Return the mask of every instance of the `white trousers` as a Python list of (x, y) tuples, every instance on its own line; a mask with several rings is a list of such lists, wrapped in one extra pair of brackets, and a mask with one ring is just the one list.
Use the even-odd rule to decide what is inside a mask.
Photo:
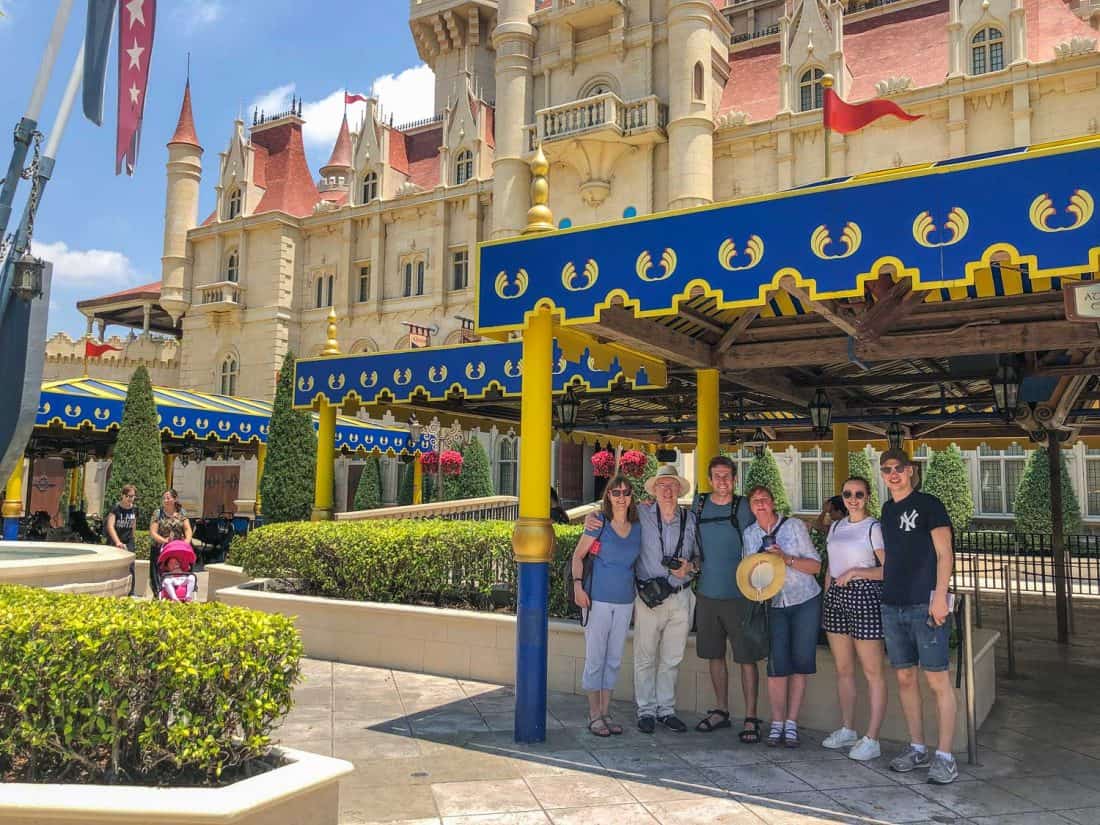
[(690, 588), (672, 595), (656, 608), (650, 609), (637, 597), (635, 601), (633, 646), (635, 698), (639, 717), (652, 716), (660, 718), (675, 713), (675, 689), (679, 666), (683, 657), (692, 619), (695, 597)]
[(625, 642), (634, 605), (593, 601), (589, 612), (585, 630), (586, 650), (582, 686), (585, 691), (613, 690), (616, 686), (621, 664)]

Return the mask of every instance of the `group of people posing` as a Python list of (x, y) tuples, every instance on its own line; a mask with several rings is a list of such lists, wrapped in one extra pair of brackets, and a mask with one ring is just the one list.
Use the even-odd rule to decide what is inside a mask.
[[(689, 728), (676, 714), (675, 684), (694, 618), (697, 656), (706, 660), (716, 701), (694, 728), (703, 734), (731, 728), (726, 645), (739, 671), (745, 713), (738, 737), (743, 743), (793, 748), (801, 746), (798, 720), (809, 676), (815, 673), (819, 629), (824, 626), (836, 666), (840, 727), (822, 741), (825, 748), (844, 749), (853, 760), (866, 761), (880, 757), (879, 733), (888, 704), (883, 646), (895, 673), (911, 744), (889, 764), (899, 773), (927, 768), (929, 783), (948, 784), (959, 774), (951, 750), (957, 704), (948, 671), (949, 583), (953, 561), (951, 524), (941, 501), (914, 488), (914, 467), (905, 451), (891, 448), (881, 455), (880, 469), (890, 496), (879, 521), (869, 514), (870, 480), (854, 476), (845, 481), (840, 495), (844, 510), (826, 524), (828, 566), (821, 587), (822, 560), (803, 521), (778, 514), (772, 492), (762, 485), (736, 496), (736, 464), (724, 455), (713, 458), (707, 467), (711, 493), (697, 495), (689, 508), (678, 503), (691, 487), (672, 465), (663, 465), (645, 485), (654, 502), (635, 503), (630, 480), (620, 475), (607, 482), (599, 511), (589, 516), (572, 560), (574, 598), (585, 617), (586, 656), (582, 685), (588, 696), (590, 733), (601, 738), (623, 733), (610, 711), (610, 700), (619, 675), (627, 633), (633, 618), (634, 688), (638, 730), (652, 734), (658, 725), (681, 734)], [(918, 666), (936, 700), (939, 735), (934, 749), (925, 744)], [(869, 721), (862, 737), (856, 731), (856, 664), (869, 684)], [(770, 722), (765, 732), (759, 713), (759, 661), (766, 659)]]
[[(196, 592), (196, 577), (190, 572), (196, 557), (191, 545), (192, 531), (190, 520), (179, 502), (178, 493), (172, 488), (163, 493), (160, 506), (152, 516), (149, 527), (150, 539), (149, 588), (153, 598), (188, 602), (193, 600)], [(117, 548), (134, 552), (137, 517), (137, 488), (130, 483), (122, 487), (119, 500), (107, 516), (105, 528), (109, 542)]]

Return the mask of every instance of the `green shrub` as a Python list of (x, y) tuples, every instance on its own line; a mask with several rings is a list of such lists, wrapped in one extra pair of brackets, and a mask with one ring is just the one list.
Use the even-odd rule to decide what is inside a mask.
[(654, 476), (659, 468), (660, 464), (657, 460), (655, 454), (649, 453), (647, 455), (646, 464), (640, 477), (627, 477), (630, 483), (633, 491), (633, 497), (636, 502), (643, 502), (653, 499), (645, 489), (645, 483)]
[(414, 479), (415, 471), (412, 463), (402, 463), (400, 470), (400, 482), (397, 500), (398, 506), (407, 506), (413, 504), (414, 484)]
[[(1052, 518), (1049, 457), (1046, 447), (1031, 452), (1016, 491), (1013, 506), (1016, 518), (1015, 529), (1019, 532), (1049, 534), (1052, 530)], [(1061, 473), (1063, 524), (1064, 534), (1080, 533), (1082, 524), (1079, 504), (1069, 476), (1065, 454), (1061, 453)]]
[(762, 455), (755, 457), (750, 464), (744, 478), (743, 487), (746, 494), (756, 485), (766, 486), (772, 493), (777, 513), (789, 516), (792, 510), (776, 461), (770, 448), (766, 448)]
[(956, 534), (967, 530), (974, 513), (974, 506), (969, 481), (969, 476), (964, 457), (956, 445), (952, 444), (945, 450), (934, 452), (928, 464), (926, 476), (920, 486), (921, 491), (935, 496), (940, 499), (946, 509)]
[[(454, 490), (448, 490), (448, 500), (494, 496), (494, 491), (488, 456), (478, 437), (474, 434), (469, 442), (462, 447), (463, 463), (462, 472), (457, 477), (453, 477)], [(444, 481), (450, 487), (453, 480), (449, 478)]]
[(379, 509), (382, 505), (382, 478), (381, 465), (379, 456), (373, 454), (368, 457), (359, 480), (354, 497), (354, 510), (360, 510)]
[(314, 499), (314, 481), (316, 466), (317, 439), (309, 412), (292, 409), (294, 368), (295, 360), (293, 353), (288, 351), (279, 372), (268, 437), (266, 462), (260, 486), (263, 516), (268, 523), (309, 519)]
[(15, 780), (143, 784), (218, 784), (249, 772), (249, 762), (267, 755), (272, 731), (290, 708), (303, 647), (291, 619), (213, 603), (187, 605), (56, 593), (18, 586), (0, 586), (0, 751), (0, 773), (7, 771)]
[(156, 408), (149, 376), (145, 366), (139, 366), (133, 374), (128, 385), (122, 420), (113, 448), (110, 475), (105, 489), (102, 512), (107, 513), (119, 500), (123, 485), (132, 484), (137, 487), (137, 524), (149, 523), (160, 502), (166, 487), (163, 456)]
[(150, 557), (150, 550), (152, 542), (150, 532), (143, 530), (135, 530), (134, 535), (134, 546), (136, 558), (142, 560), (148, 560)]
[[(511, 539), (514, 523), (499, 521), (371, 520), (338, 523), (302, 522), (263, 526), (233, 544), (231, 551), (231, 563), (242, 566), (250, 576), (295, 580), (297, 590), (304, 594), (364, 601), (486, 606), (493, 583), (515, 584), (515, 567)], [(573, 551), (582, 533), (581, 525), (557, 525), (555, 559), (550, 568), (550, 612), (556, 616), (568, 616), (561, 577), (566, 559)]]

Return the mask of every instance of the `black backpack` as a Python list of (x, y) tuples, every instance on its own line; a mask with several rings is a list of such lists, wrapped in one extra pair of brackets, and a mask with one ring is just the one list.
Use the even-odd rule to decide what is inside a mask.
[[(572, 554), (565, 562), (563, 580), (566, 600), (573, 610), (581, 611), (581, 625), (586, 626), (588, 617), (576, 602), (575, 597), (575, 580), (572, 573)], [(589, 552), (582, 560), (582, 589), (591, 596), (594, 571), (594, 556)], [(599, 542), (607, 525), (606, 519), (600, 528), (600, 530), (594, 541)]]

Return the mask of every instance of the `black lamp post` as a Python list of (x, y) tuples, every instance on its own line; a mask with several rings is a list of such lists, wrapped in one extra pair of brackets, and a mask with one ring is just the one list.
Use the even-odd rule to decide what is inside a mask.
[(746, 442), (746, 446), (753, 448), (756, 456), (759, 457), (763, 456), (768, 444), (770, 440), (766, 432), (761, 428), (757, 428), (754, 433), (750, 441)]
[(25, 253), (15, 259), (13, 266), (12, 291), (16, 296), (25, 301), (29, 301), (41, 295), (44, 266), (44, 262), (27, 253)]
[(892, 421), (887, 428), (887, 437), (890, 448), (895, 449), (900, 449), (904, 438), (904, 432), (902, 427), (898, 421)]
[(570, 386), (554, 405), (554, 411), (558, 421), (559, 429), (566, 434), (571, 433), (575, 427), (580, 403)]
[(1013, 363), (1002, 363), (998, 368), (991, 383), (994, 394), (996, 408), (1006, 422), (1011, 422), (1017, 406), (1022, 378), (1021, 369)]
[(831, 413), (832, 405), (824, 390), (819, 388), (809, 405), (809, 410), (813, 432), (818, 437), (824, 436), (829, 430), (831, 422)]

